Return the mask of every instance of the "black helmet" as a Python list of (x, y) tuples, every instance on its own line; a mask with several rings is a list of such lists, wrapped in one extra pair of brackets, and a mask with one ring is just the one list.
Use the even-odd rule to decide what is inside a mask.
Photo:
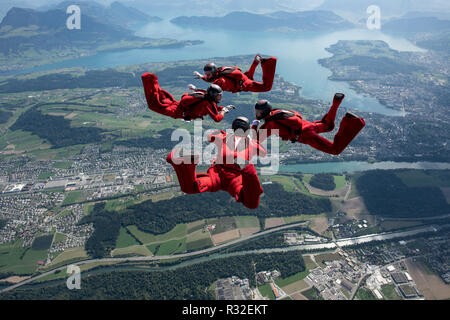
[(217, 71), (217, 67), (212, 61), (211, 63), (207, 63), (204, 67), (204, 72), (211, 72), (216, 73)]
[(250, 123), (247, 117), (239, 117), (235, 119), (232, 124), (232, 129), (235, 131), (239, 129), (241, 129), (245, 132), (250, 129)]
[(256, 119), (260, 120), (266, 117), (272, 111), (272, 107), (268, 100), (260, 100), (255, 104), (255, 108), (256, 110), (260, 110), (262, 111), (262, 115)]
[(207, 94), (209, 97), (214, 99), (217, 95), (223, 93), (223, 91), (221, 87), (215, 84), (212, 84), (207, 90)]

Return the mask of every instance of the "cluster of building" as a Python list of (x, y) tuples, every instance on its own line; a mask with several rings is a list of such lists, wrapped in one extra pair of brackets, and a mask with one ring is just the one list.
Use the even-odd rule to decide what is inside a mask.
[(58, 242), (53, 241), (48, 253), (61, 252), (68, 248), (84, 246), (85, 242), (87, 241), (94, 231), (93, 224), (89, 224), (77, 225), (84, 215), (82, 205), (77, 204), (66, 208), (58, 215), (53, 215), (48, 217), (45, 222), (56, 228), (56, 232), (65, 235), (65, 240)]
[(250, 287), (248, 279), (241, 279), (233, 275), (232, 277), (224, 279), (220, 279), (215, 282), (215, 294), (217, 300), (252, 300), (254, 297), (254, 293)]
[(354, 236), (364, 230), (368, 228), (368, 224), (367, 220), (361, 220), (353, 219), (343, 223), (337, 224), (332, 225), (332, 227), (335, 237), (340, 238), (346, 238)]
[(32, 244), (36, 236), (41, 232), (45, 233), (51, 230), (50, 225), (45, 222), (45, 218), (51, 214), (51, 209), (61, 204), (64, 199), (64, 195), (60, 193), (44, 193), (40, 192), (38, 193), (14, 194), (0, 197), (0, 218), (6, 220), (6, 225), (0, 231), (0, 243), (6, 243), (11, 242), (18, 238), (23, 240), (22, 244), (24, 247)]
[(307, 233), (303, 233), (299, 234), (295, 232), (287, 232), (289, 233), (284, 233), (284, 240), (286, 244), (290, 245), (294, 245), (311, 244), (324, 243), (328, 242), (328, 239), (319, 236), (313, 235)]
[(310, 271), (310, 274), (304, 279), (309, 285), (314, 287), (319, 291), (321, 296), (326, 300), (345, 300), (350, 299), (357, 287), (359, 280), (369, 271), (369, 265), (358, 261), (355, 257), (350, 256), (347, 252), (340, 250), (338, 252), (341, 258), (333, 261), (324, 261), (325, 266), (324, 268), (318, 267)]
[[(57, 161), (38, 161), (26, 156), (4, 159), (0, 163), (0, 219), (8, 221), (0, 231), (0, 243), (7, 243), (19, 239), (23, 239), (22, 246), (30, 246), (38, 234), (55, 231), (65, 235), (67, 240), (54, 243), (50, 249), (50, 253), (61, 251), (67, 248), (83, 246), (93, 231), (92, 225), (77, 225), (83, 214), (82, 206), (64, 201), (71, 192), (77, 190), (82, 190), (80, 198), (75, 201), (92, 201), (122, 194), (134, 193), (140, 191), (152, 192), (160, 189), (177, 188), (172, 178), (173, 171), (165, 161), (163, 156), (167, 151), (121, 147), (117, 145), (110, 153), (100, 153), (99, 146), (92, 145), (84, 148), (81, 153), (68, 159), (69, 165), (61, 166), (57, 165)], [(43, 179), (41, 172), (50, 173)]]
[(422, 298), (422, 295), (417, 288), (412, 278), (406, 270), (407, 269), (403, 261), (400, 261), (391, 265), (380, 267), (374, 267), (373, 272), (367, 280), (365, 286), (374, 294), (377, 299), (384, 299), (382, 286), (389, 285), (393, 285), (396, 293), (399, 297), (403, 296), (405, 299), (418, 298)]

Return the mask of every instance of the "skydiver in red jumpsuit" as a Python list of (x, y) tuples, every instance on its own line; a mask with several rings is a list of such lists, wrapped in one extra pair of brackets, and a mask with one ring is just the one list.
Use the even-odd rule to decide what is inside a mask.
[[(218, 67), (212, 62), (205, 65), (204, 69), (205, 75), (202, 75), (195, 70), (194, 74), (197, 78), (220, 86), (224, 91), (228, 91), (234, 93), (243, 91), (248, 92), (263, 92), (270, 91), (272, 87), (274, 79), (277, 59), (278, 58), (272, 57), (264, 59), (259, 55), (257, 55), (254, 60), (249, 70), (243, 73), (238, 67)], [(263, 82), (258, 82), (253, 80), (254, 73), (256, 68), (261, 61), (262, 72), (263, 70), (262, 78)]]
[(145, 73), (142, 76), (142, 80), (147, 103), (149, 109), (158, 113), (177, 119), (191, 120), (199, 118), (203, 119), (203, 116), (209, 115), (215, 122), (220, 122), (223, 118), (225, 114), (236, 107), (229, 105), (225, 107), (216, 105), (221, 102), (223, 90), (218, 86), (213, 84), (206, 90), (198, 90), (190, 84), (190, 88), (197, 91), (183, 94), (180, 101), (176, 101), (170, 93), (160, 88), (157, 75)]
[[(278, 129), (280, 137), (284, 140), (289, 140), (292, 142), (300, 142), (309, 145), (318, 150), (334, 155), (339, 155), (356, 136), (365, 125), (364, 119), (352, 113), (347, 112), (340, 123), (339, 129), (332, 142), (325, 138), (320, 136), (319, 133), (329, 132), (333, 130), (337, 110), (344, 97), (343, 93), (336, 93), (333, 99), (333, 104), (328, 112), (321, 120), (312, 122), (302, 119), (302, 115), (295, 111), (279, 109), (273, 109), (268, 100), (261, 100), (256, 103), (255, 108), (256, 119), (252, 124), (252, 129), (257, 130), (258, 139), (259, 143), (272, 134), (272, 129)], [(258, 129), (259, 121), (264, 119), (264, 124)], [(263, 129), (267, 130), (264, 135)]]
[(208, 192), (226, 191), (239, 202), (243, 203), (247, 208), (254, 209), (258, 208), (260, 195), (263, 193), (254, 165), (249, 163), (242, 170), (237, 160), (239, 158), (249, 162), (253, 156), (258, 155), (265, 156), (266, 150), (247, 135), (250, 125), (248, 119), (244, 117), (239, 117), (233, 121), (232, 127), (235, 133), (228, 135), (223, 131), (218, 131), (208, 136), (209, 142), (215, 143), (218, 147), (218, 157), (214, 160), (214, 164), (207, 170), (207, 173), (196, 173), (196, 166), (198, 162), (198, 156), (191, 155), (176, 157), (174, 150), (168, 155), (166, 161), (172, 165), (177, 175), (180, 185), (182, 191), (188, 194), (192, 194)]

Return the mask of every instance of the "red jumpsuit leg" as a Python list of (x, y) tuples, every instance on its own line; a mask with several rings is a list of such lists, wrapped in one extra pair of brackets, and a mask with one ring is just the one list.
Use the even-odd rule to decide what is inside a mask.
[(144, 73), (142, 76), (142, 80), (145, 94), (148, 106), (149, 109), (156, 112), (170, 117), (177, 118), (181, 117), (177, 111), (179, 102), (178, 102), (166, 91), (160, 88), (157, 76), (149, 73)]
[(260, 61), (256, 60), (256, 56), (251, 66), (248, 71), (244, 72), (244, 73), (249, 79), (253, 80), (254, 75), (256, 68), (259, 64), (259, 62)]
[(174, 153), (173, 151), (167, 156), (166, 161), (172, 165), (177, 175), (178, 180), (182, 191), (188, 194), (193, 194), (207, 192), (213, 192), (218, 191), (218, 181), (220, 183), (220, 179), (217, 173), (211, 168), (208, 171), (208, 173), (196, 173), (196, 167), (197, 163), (192, 163), (194, 161), (190, 161), (191, 163), (179, 163), (179, 161), (174, 161)]
[(343, 100), (337, 101), (333, 100), (333, 102), (328, 112), (322, 119), (318, 121), (314, 121), (314, 122), (317, 126), (316, 132), (319, 133), (325, 132), (329, 132), (333, 130), (335, 126), (335, 120), (338, 108)]
[(271, 90), (273, 83), (275, 74), (277, 58), (273, 57), (261, 60), (261, 65), (263, 73), (262, 78), (263, 82), (257, 82), (252, 80), (248, 81), (243, 84), (243, 91), (260, 92), (266, 92)]
[(256, 170), (253, 164), (250, 164), (241, 170), (241, 176), (238, 176), (237, 181), (240, 184), (235, 184), (234, 192), (237, 202), (243, 203), (247, 208), (251, 209), (255, 209), (259, 206), (260, 196), (263, 192)]
[(303, 126), (301, 135), (298, 141), (309, 145), (316, 149), (330, 154), (337, 155), (341, 153), (356, 136), (365, 125), (364, 118), (353, 118), (345, 115), (340, 124), (339, 129), (332, 142), (318, 134), (321, 129), (321, 125), (314, 123), (308, 123)]

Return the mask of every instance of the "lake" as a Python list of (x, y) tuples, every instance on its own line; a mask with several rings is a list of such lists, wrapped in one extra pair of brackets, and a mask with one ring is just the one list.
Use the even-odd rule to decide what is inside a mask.
[[(301, 95), (307, 98), (318, 99), (331, 102), (335, 92), (342, 92), (346, 94), (342, 107), (367, 112), (373, 112), (391, 116), (399, 116), (401, 112), (387, 108), (379, 103), (376, 99), (354, 92), (346, 82), (329, 81), (328, 77), (332, 74), (329, 70), (319, 65), (317, 60), (323, 58), (332, 56), (324, 49), (340, 40), (382, 40), (388, 43), (392, 49), (403, 51), (423, 51), (404, 38), (384, 34), (378, 30), (356, 29), (328, 33), (310, 32), (281, 33), (269, 32), (241, 32), (229, 30), (209, 30), (179, 27), (166, 20), (159, 22), (142, 25), (136, 28), (136, 35), (154, 38), (159, 38), (163, 37), (181, 40), (203, 40), (204, 44), (173, 49), (139, 49), (105, 52), (91, 56), (75, 59), (10, 73), (9, 75), (71, 67), (84, 67), (90, 69), (95, 69), (153, 62), (167, 62), (180, 60), (203, 59), (213, 57), (222, 57), (260, 53), (266, 55), (272, 55), (278, 57), (277, 73), (287, 80), (302, 87)], [(203, 66), (199, 65), (197, 70), (201, 72)]]
[(450, 169), (450, 163), (428, 162), (399, 162), (385, 161), (372, 163), (360, 161), (347, 161), (345, 162), (325, 162), (301, 164), (284, 165), (280, 165), (279, 172), (297, 172), (314, 174), (319, 173), (338, 173), (364, 171), (380, 169), (382, 170), (399, 169), (434, 169), (441, 170)]

